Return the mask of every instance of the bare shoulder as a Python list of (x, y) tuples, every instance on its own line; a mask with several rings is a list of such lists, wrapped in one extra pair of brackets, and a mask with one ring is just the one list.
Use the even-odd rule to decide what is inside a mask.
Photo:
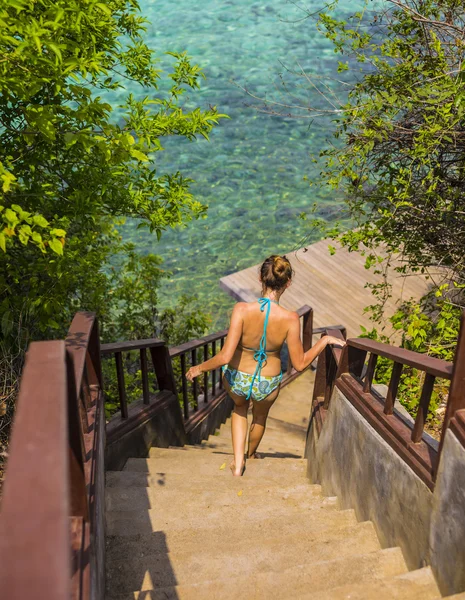
[(247, 310), (249, 306), (249, 303), (245, 302), (238, 302), (234, 305), (233, 310), (233, 314), (237, 316), (243, 315)]
[(292, 311), (285, 309), (285, 316), (288, 320), (290, 324), (297, 322), (300, 322), (300, 318), (297, 312)]

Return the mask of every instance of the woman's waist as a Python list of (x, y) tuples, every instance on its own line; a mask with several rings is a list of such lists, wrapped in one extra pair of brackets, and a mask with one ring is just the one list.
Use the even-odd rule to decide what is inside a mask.
[[(258, 366), (256, 361), (252, 359), (245, 359), (234, 356), (227, 366), (231, 369), (234, 369), (250, 375), (254, 374)], [(262, 376), (271, 377), (278, 376), (282, 371), (280, 358), (269, 357), (263, 365), (260, 372)]]

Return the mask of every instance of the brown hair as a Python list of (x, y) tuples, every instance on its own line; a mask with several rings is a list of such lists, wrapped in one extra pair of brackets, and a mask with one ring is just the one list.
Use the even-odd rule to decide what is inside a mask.
[(292, 279), (293, 273), (292, 267), (286, 256), (272, 255), (265, 260), (261, 266), (260, 271), (260, 278), (262, 283), (266, 288), (274, 290), (279, 290), (285, 287), (288, 282)]

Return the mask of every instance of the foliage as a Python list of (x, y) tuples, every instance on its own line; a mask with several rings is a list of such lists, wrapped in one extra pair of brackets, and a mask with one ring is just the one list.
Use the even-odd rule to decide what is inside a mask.
[[(204, 312), (194, 308), (195, 297), (183, 296), (176, 306), (158, 311), (158, 294), (161, 283), (170, 275), (161, 268), (162, 262), (160, 257), (153, 255), (139, 256), (133, 244), (124, 244), (118, 261), (112, 266), (107, 275), (109, 285), (107, 295), (109, 302), (107, 313), (101, 322), (102, 337), (103, 341), (112, 341), (120, 339), (133, 340), (157, 336), (171, 346), (205, 334), (210, 320), (209, 316)], [(128, 403), (142, 398), (142, 384), (139, 351), (124, 353), (123, 358), (126, 394)], [(114, 359), (103, 359), (102, 367), (105, 384), (106, 413), (108, 417), (119, 409), (119, 400)], [(153, 370), (149, 370), (149, 386), (152, 391), (157, 389)], [(174, 364), (175, 375), (178, 381), (178, 386), (181, 390), (181, 378), (180, 365)]]
[[(117, 228), (129, 217), (160, 237), (163, 231), (205, 215), (206, 207), (189, 193), (191, 180), (179, 172), (167, 173), (157, 169), (157, 156), (163, 151), (162, 140), (169, 136), (180, 136), (188, 140), (207, 136), (223, 116), (212, 106), (195, 106), (194, 94), (185, 102), (186, 92), (198, 90), (203, 73), (183, 51), (164, 54), (163, 62), (144, 41), (146, 23), (135, 0), (5, 0), (0, 7), (0, 377), (7, 387), (1, 390), (0, 411), (6, 398), (6, 415), (0, 414), (1, 445), (6, 439), (25, 350), (30, 340), (63, 337), (76, 310), (92, 310), (97, 313), (106, 339), (145, 337), (160, 333), (160, 317), (156, 311), (157, 291), (165, 274), (158, 256), (137, 257), (134, 247), (123, 245)], [(206, 315), (200, 314), (183, 327), (185, 335), (197, 335), (205, 329)], [(184, 301), (178, 315), (190, 314), (189, 301)], [(171, 335), (177, 336), (178, 319), (173, 319)], [(129, 81), (133, 94), (125, 93)], [(118, 107), (116, 98), (124, 97)]]
[[(0, 9), (0, 174), (2, 187), (0, 201), (0, 221), (4, 226), (0, 233), (0, 308), (3, 335), (13, 337), (21, 319), (24, 339), (62, 334), (76, 305), (104, 312), (107, 299), (101, 267), (113, 255), (118, 237), (113, 225), (125, 217), (136, 218), (159, 237), (166, 228), (180, 225), (205, 213), (206, 207), (192, 197), (188, 187), (191, 181), (180, 173), (159, 173), (156, 167), (156, 155), (163, 150), (161, 138), (176, 135), (192, 140), (199, 135), (206, 137), (221, 117), (214, 107), (185, 109), (182, 101), (187, 89), (198, 89), (203, 74), (185, 53), (169, 53), (173, 68), (164, 72), (143, 37), (146, 24), (135, 0), (114, 0), (103, 2), (91, 0), (6, 0)], [(128, 81), (134, 91), (116, 111), (109, 101)]]
[(317, 16), (319, 29), (333, 43), (335, 53), (340, 56), (339, 69), (332, 79), (347, 81), (347, 72), (356, 83), (344, 86), (348, 93), (336, 95), (332, 81), (327, 81), (319, 74), (306, 73), (307, 80), (319, 90), (321, 98), (326, 100), (326, 110), (309, 106), (304, 116), (332, 114), (335, 124), (334, 141), (319, 154), (322, 162), (321, 179), (312, 183), (327, 185), (345, 195), (346, 215), (352, 222), (351, 230), (330, 226), (321, 219), (312, 222), (327, 235), (336, 237), (351, 250), (360, 250), (366, 255), (366, 267), (376, 269), (385, 279), (372, 289), (381, 306), (373, 313), (376, 321), (382, 316), (383, 305), (391, 292), (385, 276), (391, 267), (400, 273), (427, 272), (438, 286), (444, 276), (443, 267), (459, 282), (463, 279), (465, 247), (465, 6), (456, 0), (387, 0), (383, 2), (367, 2), (346, 21), (335, 17), (336, 0), (320, 11)]

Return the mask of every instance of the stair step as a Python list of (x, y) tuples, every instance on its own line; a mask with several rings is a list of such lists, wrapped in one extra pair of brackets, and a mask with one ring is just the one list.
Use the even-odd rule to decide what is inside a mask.
[(146, 488), (122, 486), (116, 487), (107, 487), (105, 495), (106, 510), (142, 510), (154, 508), (172, 510), (176, 508), (185, 512), (187, 505), (193, 506), (195, 511), (202, 510), (210, 506), (225, 507), (239, 506), (246, 507), (250, 505), (259, 504), (275, 505), (280, 502), (288, 506), (303, 506), (309, 502), (316, 505), (337, 506), (337, 498), (325, 498), (321, 496), (319, 486), (312, 486), (305, 483), (295, 486), (289, 486), (278, 489), (271, 487), (262, 487), (258, 490), (254, 487), (250, 486), (246, 489), (229, 488), (228, 490), (218, 490), (215, 485), (207, 487), (204, 482), (196, 486), (188, 486), (166, 489), (166, 485)]
[[(305, 432), (301, 432), (297, 430), (288, 430), (278, 427), (266, 427), (263, 439), (272, 438), (283, 441), (290, 440), (294, 443), (305, 443)], [(231, 433), (230, 428), (222, 428), (218, 435), (211, 436), (207, 439), (231, 440)]]
[[(286, 443), (281, 442), (276, 442), (265, 437), (262, 441), (258, 450), (261, 455), (272, 455), (277, 458), (302, 458), (304, 454), (305, 444), (299, 442), (298, 444), (287, 441)], [(210, 437), (208, 441), (202, 443), (201, 449), (217, 450), (215, 451), (223, 450), (232, 453), (232, 446), (231, 441), (219, 440)]]
[[(132, 556), (171, 555), (202, 555), (218, 551), (227, 554), (239, 551), (244, 552), (244, 539), (240, 540), (238, 545), (237, 539), (219, 538), (208, 532), (202, 545), (202, 550), (199, 554), (199, 542), (197, 533), (189, 537), (185, 536), (180, 537), (177, 531), (170, 531), (138, 535), (122, 536), (108, 536), (106, 556), (107, 565)], [(379, 543), (373, 524), (369, 521), (348, 524), (344, 523), (334, 526), (314, 530), (304, 526), (302, 538), (298, 538), (290, 529), (290, 533), (284, 531), (281, 535), (272, 529), (268, 530), (263, 527), (253, 529), (253, 536), (246, 537), (247, 555), (252, 556), (260, 553), (261, 545), (273, 544), (279, 542), (282, 546), (291, 545), (300, 539), (310, 546), (324, 545), (329, 547), (333, 543), (338, 544), (342, 541), (360, 539), (378, 544), (377, 549), (379, 549)]]
[(342, 511), (315, 508), (305, 511), (298, 509), (289, 510), (289, 514), (271, 516), (260, 511), (258, 506), (255, 510), (242, 510), (240, 520), (235, 524), (232, 517), (227, 516), (218, 511), (214, 512), (213, 519), (209, 510), (188, 519), (178, 512), (175, 518), (168, 519), (158, 511), (153, 509), (145, 511), (108, 511), (106, 517), (107, 535), (116, 536), (149, 535), (154, 532), (168, 532), (175, 542), (191, 537), (196, 538), (199, 545), (209, 545), (221, 543), (227, 539), (241, 544), (255, 533), (263, 531), (271, 537), (288, 534), (300, 535), (328, 529), (336, 529), (357, 523), (354, 511), (350, 509)]
[[(186, 446), (182, 448), (156, 448), (154, 447), (149, 450), (149, 458), (170, 458), (179, 457), (181, 460), (188, 456), (196, 460), (202, 455), (207, 456), (228, 456), (232, 457), (232, 446), (230, 441), (228, 444), (216, 444), (197, 446)], [(278, 458), (301, 459), (303, 450), (298, 454), (295, 453), (299, 451), (294, 447), (281, 445), (278, 447), (266, 443), (260, 444), (260, 454), (271, 450), (274, 454), (273, 458)], [(283, 455), (277, 457), (277, 452)]]
[(312, 486), (306, 477), (298, 474), (289, 474), (284, 477), (280, 474), (270, 473), (259, 477), (249, 476), (251, 471), (247, 470), (243, 477), (233, 477), (228, 469), (224, 469), (224, 477), (203, 476), (199, 473), (189, 476), (181, 473), (150, 473), (139, 471), (107, 471), (106, 476), (106, 489), (114, 487), (151, 487), (162, 488), (166, 490), (197, 489), (225, 491), (231, 489), (235, 491), (256, 489), (258, 493), (260, 489), (271, 489), (279, 491), (296, 486), (318, 487), (321, 491), (320, 486)]
[[(237, 598), (253, 599), (278, 597), (283, 598), (299, 598), (311, 589), (315, 592), (327, 590), (347, 582), (355, 583), (376, 581), (391, 576), (399, 575), (407, 571), (400, 549), (393, 548), (326, 561), (308, 559), (308, 564), (297, 565), (277, 572), (268, 571), (256, 572), (250, 575), (236, 575), (231, 578), (218, 579), (196, 584), (184, 584), (156, 589), (149, 595), (135, 595), (136, 598), (147, 600), (195, 600), (207, 598), (211, 600), (237, 600)], [(146, 590), (153, 589), (150, 573), (147, 572), (141, 587)]]
[(190, 585), (217, 579), (234, 578), (239, 572), (242, 577), (262, 572), (275, 572), (301, 564), (308, 564), (344, 558), (356, 554), (375, 552), (380, 549), (379, 543), (373, 527), (365, 527), (361, 524), (355, 527), (339, 530), (336, 535), (310, 539), (301, 539), (293, 537), (275, 538), (268, 540), (260, 540), (259, 544), (252, 538), (246, 539), (246, 546), (230, 546), (226, 550), (223, 544), (217, 548), (203, 547), (203, 551), (187, 552), (185, 550), (153, 553), (149, 546), (135, 543), (121, 545), (117, 552), (109, 550), (106, 557), (109, 574), (107, 580), (108, 596), (113, 599), (113, 591), (120, 592), (143, 588), (149, 585), (155, 588), (186, 584)]
[(143, 533), (149, 527), (149, 531), (165, 530), (180, 527), (204, 529), (207, 525), (213, 527), (225, 522), (234, 523), (235, 521), (242, 522), (260, 518), (272, 517), (284, 519), (292, 515), (300, 515), (302, 519), (320, 519), (322, 513), (335, 511), (336, 507), (334, 499), (316, 499), (311, 497), (298, 503), (288, 500), (276, 499), (265, 504), (258, 502), (248, 502), (244, 508), (241, 497), (231, 494), (231, 501), (229, 506), (222, 506), (217, 504), (214, 499), (210, 503), (203, 506), (186, 501), (184, 508), (177, 503), (173, 505), (166, 504), (162, 507), (130, 510), (107, 510), (107, 525), (111, 531), (112, 524), (119, 527), (132, 527), (135, 531)]
[(311, 593), (300, 596), (298, 600), (347, 600), (351, 599), (362, 600), (404, 600), (436, 600), (440, 594), (434, 576), (430, 567), (427, 567), (393, 577), (384, 578), (378, 582), (355, 584), (349, 584), (333, 588), (324, 592)]
[[(169, 458), (149, 458), (145, 459), (135, 458), (129, 458), (123, 470), (153, 473), (178, 473), (196, 477), (200, 475), (219, 477), (232, 477), (229, 469), (229, 465), (232, 459), (231, 455), (223, 454), (205, 455), (201, 453), (187, 454), (181, 457), (177, 455)], [(267, 458), (262, 460), (251, 460), (247, 461), (244, 477), (256, 477), (287, 478), (291, 475), (305, 477), (306, 463), (305, 459), (293, 459)]]

